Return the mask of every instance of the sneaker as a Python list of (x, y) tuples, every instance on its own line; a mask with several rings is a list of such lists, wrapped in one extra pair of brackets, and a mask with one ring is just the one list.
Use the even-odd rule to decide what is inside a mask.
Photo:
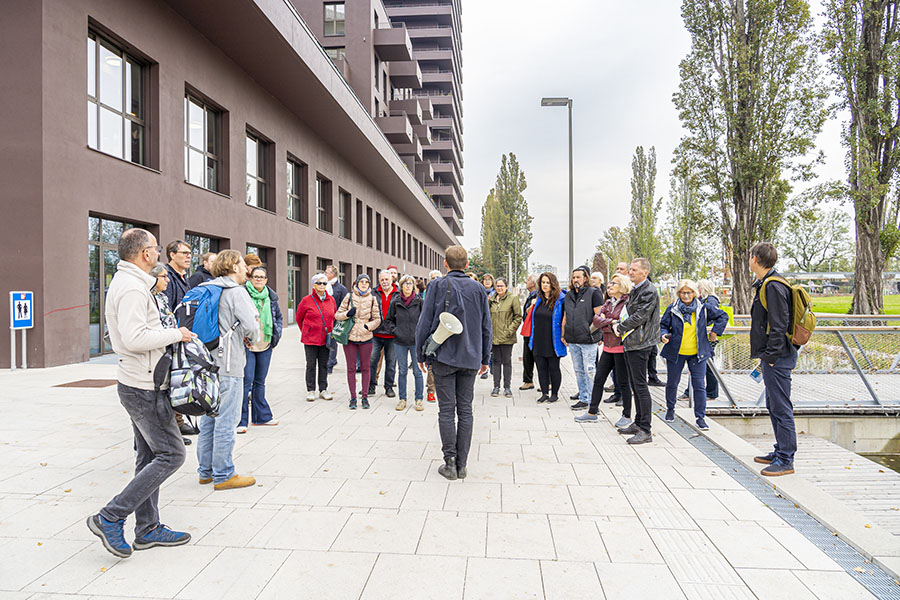
[(315, 391), (309, 391), (306, 396), (306, 401), (311, 402), (315, 401), (315, 400), (317, 396)]
[(489, 371), (488, 373), (487, 371), (481, 375), (480, 378), (481, 379), (488, 379), (489, 375)]
[(570, 395), (570, 400), (579, 400), (580, 398), (580, 392), (576, 392), (576, 393), (571, 396)]
[(701, 417), (696, 420), (696, 423), (699, 430), (704, 431), (708, 431), (709, 427), (704, 418)]
[(258, 426), (277, 426), (280, 422), (276, 419), (272, 419), (270, 420), (265, 422), (259, 423), (255, 423), (251, 424), (255, 427)]
[(623, 416), (614, 424), (614, 427), (623, 429), (628, 427), (634, 422), (630, 418)]
[(614, 394), (603, 400), (604, 403), (613, 403), (620, 402), (621, 400), (621, 396), (616, 394)]
[(186, 437), (183, 437), (182, 440), (185, 446), (188, 446), (192, 444), (192, 440)]
[(247, 432), (248, 428), (247, 426), (238, 426), (236, 432), (238, 434), (244, 434)]
[(684, 394), (679, 395), (677, 399), (679, 401), (685, 401), (689, 400), (689, 395), (686, 393), (682, 393)]
[(537, 400), (538, 403), (543, 403), (549, 400), (549, 396), (546, 396), (548, 395), (542, 393), (540, 397)]
[(398, 403), (395, 408), (396, 411), (402, 411), (406, 409), (406, 407), (407, 403), (405, 399), (400, 399)]
[(575, 417), (574, 420), (579, 423), (592, 422), (597, 422), (599, 417), (595, 414), (592, 414), (588, 412), (587, 412)]
[(500, 392), (500, 391), (499, 387), (494, 387), (490, 393), (491, 397), (498, 397)]
[(648, 380), (648, 386), (657, 387), (665, 387), (666, 384), (657, 378), (656, 379), (652, 379)]
[(585, 402), (579, 400), (579, 401), (575, 403), (570, 406), (570, 409), (575, 410), (581, 410), (586, 408), (590, 405), (589, 404)]
[(351, 398), (349, 402), (349, 409), (354, 411), (357, 407), (357, 399), (355, 398)]
[(620, 398), (615, 402), (615, 406), (618, 407), (623, 407), (624, 405), (622, 399)]
[(603, 388), (605, 392), (613, 392), (615, 391), (615, 387), (612, 385), (608, 385)]
[(534, 389), (534, 387), (535, 387), (533, 383), (524, 383), (518, 388), (521, 390), (525, 390)]
[(254, 477), (250, 476), (243, 476), (235, 474), (232, 477), (225, 481), (214, 485), (214, 489), (218, 491), (248, 487), (255, 485), (256, 481)]
[(202, 477), (199, 477), (198, 482), (202, 485), (209, 484), (213, 482), (213, 478), (211, 477), (206, 478)]
[(327, 390), (322, 390), (319, 394), (320, 399), (328, 401), (333, 400), (334, 396), (335, 395), (331, 392)]
[(125, 541), (124, 534), (124, 520), (114, 521), (108, 521), (99, 514), (87, 517), (87, 525), (91, 532), (100, 538), (105, 548), (112, 554), (120, 558), (126, 558), (132, 555), (132, 547)]
[(652, 436), (650, 433), (640, 430), (634, 435), (626, 440), (627, 444), (635, 445), (647, 443), (652, 442)]
[(457, 466), (457, 478), (460, 479), (465, 479), (467, 475), (467, 468), (464, 466)]
[(773, 451), (768, 454), (763, 456), (757, 456), (753, 458), (754, 462), (762, 464), (771, 464), (775, 459), (775, 455)]
[(779, 476), (791, 474), (795, 473), (792, 463), (786, 463), (777, 458), (759, 472), (765, 476)]
[(438, 468), (438, 473), (445, 478), (449, 480), (456, 480), (458, 476), (456, 464), (456, 459), (452, 457), (445, 460), (445, 463)]
[(436, 398), (434, 393), (429, 393), (427, 396), (427, 401), (432, 403), (436, 402)]
[(188, 421), (184, 421), (180, 427), (181, 434), (186, 436), (195, 435), (199, 434), (199, 429), (194, 426)]
[(385, 389), (385, 393), (388, 398), (394, 398), (396, 395), (392, 387), (386, 387)]
[(170, 547), (183, 545), (187, 543), (191, 540), (191, 535), (186, 532), (178, 532), (170, 529), (160, 522), (154, 529), (139, 538), (136, 538), (133, 543), (134, 550), (143, 550), (158, 546), (165, 546)]
[(551, 403), (557, 402), (558, 401), (558, 397), (556, 394), (552, 394), (546, 401), (546, 402)]
[(376, 393), (376, 388), (374, 385), (370, 385), (367, 391), (367, 396), (374, 396)]
[(618, 428), (617, 430), (619, 434), (626, 435), (632, 435), (636, 434), (640, 430), (637, 425), (632, 422), (627, 426), (623, 428)]
[(361, 401), (361, 405), (362, 409), (369, 409), (370, 405), (368, 399), (364, 397)]
[(417, 399), (415, 402), (415, 410), (418, 411), (422, 411), (424, 410), (424, 406), (421, 399)]
[(512, 398), (513, 396), (513, 394), (510, 388), (508, 387), (506, 388), (504, 388), (504, 396), (508, 398)]
[(667, 409), (664, 419), (665, 421), (670, 423), (675, 421), (675, 413), (674, 409), (669, 408), (671, 409)]

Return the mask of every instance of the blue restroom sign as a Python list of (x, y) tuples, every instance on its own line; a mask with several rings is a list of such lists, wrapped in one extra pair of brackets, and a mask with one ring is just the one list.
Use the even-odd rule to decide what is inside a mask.
[(33, 303), (33, 292), (27, 291), (15, 291), (10, 293), (10, 301), (11, 329), (26, 329), (33, 328), (34, 324)]

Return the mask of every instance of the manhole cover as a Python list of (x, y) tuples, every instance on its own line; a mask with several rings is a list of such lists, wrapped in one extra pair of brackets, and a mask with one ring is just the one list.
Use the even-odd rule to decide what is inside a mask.
[(118, 382), (113, 379), (85, 379), (61, 384), (52, 387), (83, 388), (100, 388), (114, 385)]

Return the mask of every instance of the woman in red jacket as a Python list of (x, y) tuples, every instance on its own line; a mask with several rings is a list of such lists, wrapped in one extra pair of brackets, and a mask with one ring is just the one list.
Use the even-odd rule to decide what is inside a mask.
[(296, 314), (296, 322), (301, 331), (301, 343), (305, 346), (306, 366), (307, 401), (313, 402), (316, 398), (316, 384), (318, 381), (319, 397), (325, 400), (333, 400), (333, 394), (327, 391), (327, 364), (330, 353), (330, 345), (336, 343), (329, 337), (333, 328), (336, 309), (334, 298), (327, 293), (327, 277), (321, 273), (313, 276), (311, 282), (313, 291), (302, 299), (298, 306)]

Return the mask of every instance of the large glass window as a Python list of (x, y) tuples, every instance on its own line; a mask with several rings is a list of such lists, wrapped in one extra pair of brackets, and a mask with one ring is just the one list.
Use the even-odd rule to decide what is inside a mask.
[(221, 118), (219, 112), (202, 101), (186, 93), (185, 100), (185, 180), (192, 184), (214, 191), (222, 191), (219, 179), (221, 150), (219, 128)]
[(330, 181), (319, 175), (316, 180), (316, 225), (318, 229), (330, 232), (332, 231), (331, 223), (332, 205), (332, 190)]
[(88, 242), (89, 272), (89, 352), (91, 356), (112, 352), (104, 315), (106, 292), (116, 270), (119, 259), (118, 252), (118, 239), (127, 229), (134, 228), (136, 224), (92, 216), (88, 220), (89, 237)]
[(339, 237), (346, 239), (350, 239), (351, 235), (351, 229), (350, 220), (352, 201), (350, 194), (342, 190), (340, 191), (339, 210)]
[(307, 166), (299, 161), (289, 157), (287, 161), (287, 214), (289, 219), (303, 223), (308, 225), (308, 213), (306, 183)]
[(287, 309), (287, 318), (288, 324), (293, 324), (295, 321), (297, 307), (303, 295), (303, 288), (304, 278), (302, 273), (303, 255), (296, 253), (288, 252), (287, 261), (288, 290)]
[(330, 2), (324, 4), (324, 36), (343, 36), (345, 32), (345, 2)]
[(91, 31), (87, 40), (87, 101), (88, 143), (89, 147), (128, 161), (143, 165), (148, 165), (147, 123), (145, 114), (147, 105), (147, 65), (125, 52), (109, 40)]
[(202, 255), (208, 252), (218, 253), (220, 249), (220, 243), (219, 239), (203, 236), (203, 235), (186, 232), (184, 240), (191, 248), (191, 257), (190, 272), (193, 273), (199, 269), (202, 263), (201, 259)]
[(267, 208), (267, 165), (268, 143), (254, 134), (248, 131), (246, 139), (246, 204), (265, 209)]
[(345, 49), (344, 45), (339, 47), (333, 47), (325, 48), (327, 55), (333, 60), (346, 60)]

